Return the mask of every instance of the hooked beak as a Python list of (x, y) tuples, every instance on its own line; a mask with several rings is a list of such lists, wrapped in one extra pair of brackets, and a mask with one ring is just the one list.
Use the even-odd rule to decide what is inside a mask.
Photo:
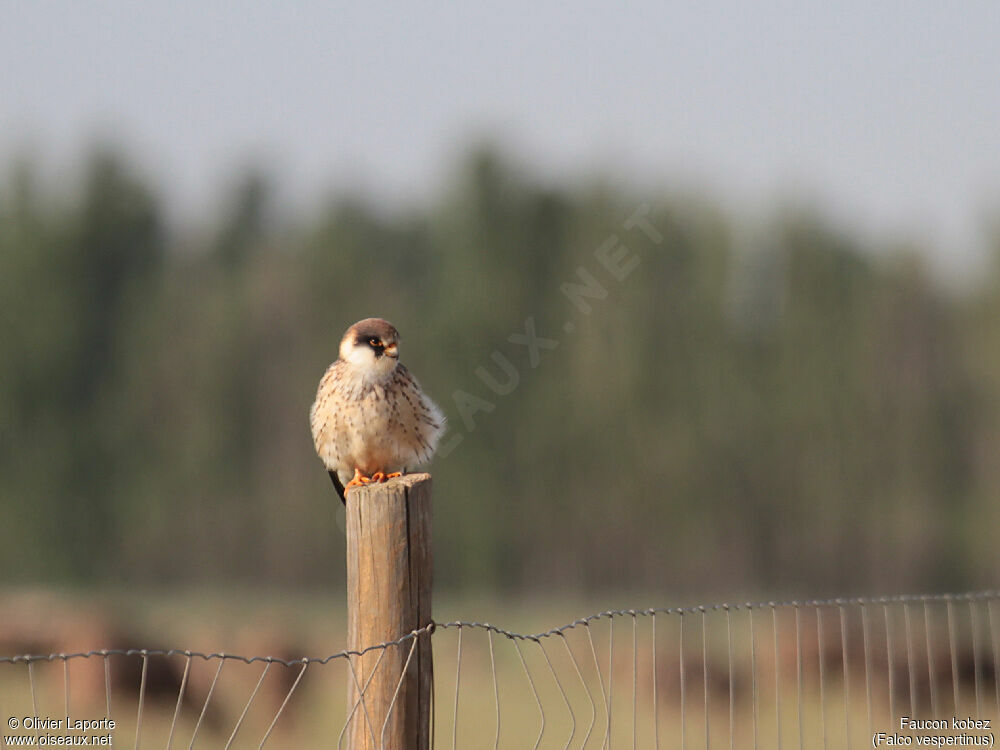
[(398, 350), (397, 345), (394, 343), (384, 348), (383, 352), (385, 355), (395, 359), (398, 358)]

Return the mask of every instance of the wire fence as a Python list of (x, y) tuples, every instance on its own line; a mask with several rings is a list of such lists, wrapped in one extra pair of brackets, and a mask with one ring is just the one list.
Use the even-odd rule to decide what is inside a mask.
[[(349, 728), (361, 721), (374, 747), (380, 747), (389, 716), (373, 716), (364, 693), (385, 655), (396, 650), (407, 668), (420, 639), (432, 640), (435, 673), (432, 694), (432, 746), (444, 748), (831, 748), (912, 745), (949, 746), (993, 746), (995, 721), (1000, 720), (1000, 591), (975, 593), (755, 603), (606, 611), (540, 633), (521, 634), (479, 621), (436, 623), (367, 649), (296, 659), (173, 650), (127, 649), (0, 657), (0, 712), (9, 719), (3, 730), (5, 746), (53, 743), (53, 736), (86, 737), (89, 744), (143, 747), (345, 747)], [(360, 654), (378, 652), (371, 673), (359, 671)], [(349, 703), (344, 697), (349, 680), (359, 698)]]

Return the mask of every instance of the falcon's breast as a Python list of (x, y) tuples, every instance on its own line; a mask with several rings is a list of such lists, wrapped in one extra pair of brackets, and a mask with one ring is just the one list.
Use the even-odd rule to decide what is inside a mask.
[(424, 395), (418, 383), (402, 364), (398, 364), (389, 377), (383, 380), (370, 380), (356, 373), (348, 363), (338, 360), (330, 366), (321, 380), (311, 412), (311, 426), (316, 450), (328, 470), (351, 474), (357, 467), (366, 476), (378, 472), (405, 471), (429, 460), (444, 429), (444, 416), (433, 402)]

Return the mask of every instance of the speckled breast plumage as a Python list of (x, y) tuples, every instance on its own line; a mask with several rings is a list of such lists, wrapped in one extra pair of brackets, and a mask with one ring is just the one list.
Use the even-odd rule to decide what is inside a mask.
[(389, 377), (383, 380), (365, 378), (344, 361), (338, 360), (329, 367), (321, 381), (311, 412), (311, 424), (316, 450), (328, 470), (336, 471), (345, 483), (356, 467), (365, 475), (381, 472), (405, 471), (429, 460), (444, 429), (444, 418), (438, 409), (422, 392), (417, 382), (402, 364), (398, 364)]

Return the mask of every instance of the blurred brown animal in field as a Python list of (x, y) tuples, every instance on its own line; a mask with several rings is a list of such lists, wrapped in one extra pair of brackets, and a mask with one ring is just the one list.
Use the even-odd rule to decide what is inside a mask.
[[(113, 710), (138, 699), (142, 680), (142, 655), (100, 654), (101, 650), (130, 651), (150, 647), (149, 641), (114, 622), (95, 607), (70, 606), (53, 596), (38, 591), (6, 597), (0, 605), (0, 653), (7, 655), (57, 656), (33, 662), (33, 677), (49, 685), (48, 694), (69, 692), (69, 704), (77, 715), (85, 711), (96, 716), (104, 716), (109, 699)], [(144, 699), (146, 704), (173, 711), (183, 679), (183, 656), (149, 655), (147, 659)], [(184, 705), (197, 705), (199, 713), (208, 693), (190, 680), (185, 690)], [(222, 725), (222, 708), (210, 703), (204, 721), (210, 726)], [(73, 656), (93, 653), (89, 656)]]

